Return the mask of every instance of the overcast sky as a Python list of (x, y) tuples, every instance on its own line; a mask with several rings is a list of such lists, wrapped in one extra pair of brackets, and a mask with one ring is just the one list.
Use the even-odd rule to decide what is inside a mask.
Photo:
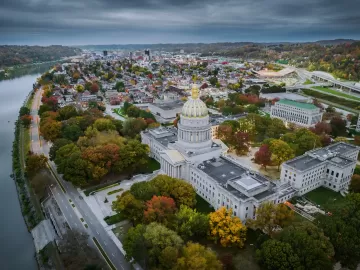
[(52, 44), (73, 45), (98, 44), (165, 43), (209, 42), (238, 41), (271, 42), (278, 41), (314, 41), (322, 39), (351, 38), (360, 40), (360, 0), (181, 0), (30, 0), (1, 0), (0, 9), (0, 44), (11, 44), (48, 45)]

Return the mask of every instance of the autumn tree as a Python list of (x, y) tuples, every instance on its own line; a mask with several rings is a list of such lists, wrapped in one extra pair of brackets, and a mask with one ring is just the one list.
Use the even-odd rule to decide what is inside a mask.
[(335, 137), (340, 136), (346, 134), (346, 121), (344, 120), (340, 117), (336, 116), (331, 119), (330, 123), (332, 131), (331, 134)]
[(234, 148), (236, 152), (237, 155), (242, 155), (247, 154), (249, 150), (250, 144), (249, 134), (248, 133), (239, 131), (234, 134), (233, 139)]
[(92, 84), (89, 90), (90, 90), (90, 92), (94, 94), (98, 92), (100, 89), (99, 85), (98, 84), (94, 82), (93, 84), (92, 82)]
[(272, 154), (270, 150), (268, 145), (267, 144), (263, 144), (255, 154), (255, 163), (262, 165), (265, 169), (266, 171), (266, 167), (269, 165), (271, 165), (271, 156)]
[(31, 115), (24, 115), (20, 117), (21, 124), (26, 128), (27, 128), (31, 125), (32, 117)]
[(75, 90), (80, 93), (84, 92), (84, 90), (85, 90), (83, 85), (79, 84), (75, 86)]
[(280, 168), (281, 164), (286, 161), (293, 158), (294, 157), (294, 153), (290, 146), (285, 142), (281, 140), (271, 140), (269, 146), (270, 150), (272, 154), (271, 159), (272, 162), (278, 166), (278, 172)]
[(120, 195), (122, 196), (117, 196), (117, 198), (112, 204), (112, 209), (118, 213), (122, 213), (125, 217), (133, 222), (133, 224), (137, 224), (141, 222), (143, 218), (143, 212), (145, 208), (145, 206), (143, 202), (139, 200), (138, 200), (132, 195), (130, 191), (125, 191), (125, 192)]
[(232, 209), (226, 210), (226, 207), (222, 207), (217, 210), (209, 214), (210, 238), (214, 240), (216, 244), (219, 241), (221, 245), (225, 247), (228, 246), (236, 246), (242, 248), (244, 245), (246, 238), (246, 228), (238, 217), (232, 215)]
[(190, 207), (194, 207), (196, 203), (196, 193), (192, 185), (180, 179), (170, 177), (166, 175), (159, 175), (154, 178), (151, 182), (159, 191), (162, 196), (172, 197), (178, 206), (183, 205)]
[(191, 237), (203, 237), (207, 234), (209, 227), (209, 216), (198, 212), (194, 209), (192, 209), (185, 205), (181, 205), (179, 211), (175, 215), (175, 222), (174, 227), (178, 234), (184, 239), (188, 239)]
[(190, 270), (188, 269), (197, 270), (219, 270), (223, 269), (221, 262), (217, 258), (216, 254), (211, 250), (197, 243), (188, 242), (187, 245), (182, 248), (181, 253), (181, 257), (177, 259), (176, 266), (172, 269), (177, 270)]
[(231, 126), (229, 125), (220, 124), (217, 130), (217, 137), (221, 140), (227, 143), (231, 143), (233, 139), (233, 130)]
[(254, 230), (259, 229), (265, 233), (271, 236), (279, 229), (287, 225), (292, 221), (295, 213), (284, 204), (275, 204), (271, 202), (265, 202), (260, 205), (256, 210), (256, 219), (248, 219), (246, 225), (249, 227), (253, 228)]
[(351, 179), (349, 187), (349, 191), (355, 193), (360, 193), (360, 175), (356, 174), (354, 174)]
[(309, 129), (313, 132), (318, 135), (325, 134), (331, 134), (332, 129), (330, 124), (326, 122), (320, 122), (316, 124), (315, 127)]
[(40, 131), (45, 140), (49, 141), (53, 141), (60, 137), (62, 125), (61, 122), (52, 120), (50, 119), (46, 119), (45, 121), (41, 121), (40, 126)]
[(144, 220), (148, 222), (148, 223), (155, 222), (155, 221), (163, 224), (167, 224), (173, 220), (176, 209), (175, 203), (173, 199), (168, 197), (162, 196), (152, 196), (154, 197), (150, 200), (146, 202), (146, 208), (144, 212)]
[(41, 170), (45, 168), (46, 168), (47, 162), (48, 160), (46, 156), (42, 154), (31, 154), (27, 157), (26, 162), (26, 172), (29, 176), (33, 176)]
[[(272, 118), (270, 123), (267, 124), (265, 128), (265, 133), (268, 138), (273, 138), (277, 139), (281, 137), (287, 130), (282, 120), (276, 118)], [(267, 123), (262, 120), (262, 121), (262, 125)]]

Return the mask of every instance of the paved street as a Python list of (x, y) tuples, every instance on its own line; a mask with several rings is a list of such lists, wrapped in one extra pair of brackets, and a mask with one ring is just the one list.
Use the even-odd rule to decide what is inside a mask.
[[(118, 269), (131, 269), (130, 264), (126, 261), (124, 256), (108, 234), (102, 225), (97, 219), (89, 207), (80, 196), (79, 192), (69, 183), (63, 180), (61, 176), (57, 174), (55, 165), (53, 162), (49, 162), (49, 166), (51, 166), (53, 172), (61, 182), (67, 193), (64, 193), (55, 179), (54, 180), (51, 189), (58, 204), (69, 224), (70, 228), (89, 234), (90, 238), (95, 237), (98, 241), (114, 265)], [(31, 148), (34, 153), (42, 153), (48, 156), (50, 145), (39, 137), (39, 124), (38, 109), (41, 104), (41, 99), (42, 91), (37, 91), (34, 97), (31, 112), (33, 118), (31, 128)], [(82, 217), (89, 228), (85, 228), (83, 223), (81, 222), (80, 217)], [(75, 203), (75, 208), (70, 205)], [(72, 202), (70, 203), (69, 198)]]

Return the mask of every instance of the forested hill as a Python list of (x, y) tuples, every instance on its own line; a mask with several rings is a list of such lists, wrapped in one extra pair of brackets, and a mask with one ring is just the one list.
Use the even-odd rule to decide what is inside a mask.
[(81, 50), (77, 48), (70, 47), (57, 45), (47, 46), (22, 46), (8, 45), (0, 46), (0, 69), (12, 66), (19, 65), (35, 63), (57, 60), (63, 57), (75, 56), (81, 52)]

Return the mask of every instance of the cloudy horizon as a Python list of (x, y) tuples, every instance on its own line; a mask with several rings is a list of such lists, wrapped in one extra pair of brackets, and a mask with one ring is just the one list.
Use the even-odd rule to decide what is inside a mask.
[(221, 1), (207, 0), (185, 0), (181, 1), (153, 0), (137, 0), (127, 1), (105, 0), (79, 0), (75, 1), (67, 0), (2, 0), (0, 12), (0, 44), (39, 45), (59, 44), (63, 45), (112, 44), (189, 43), (236, 42), (303, 42), (327, 39), (360, 39), (360, 17), (357, 13), (360, 9), (360, 1), (354, 0), (339, 1), (335, 0), (274, 0), (270, 1), (262, 0), (225, 0)]

